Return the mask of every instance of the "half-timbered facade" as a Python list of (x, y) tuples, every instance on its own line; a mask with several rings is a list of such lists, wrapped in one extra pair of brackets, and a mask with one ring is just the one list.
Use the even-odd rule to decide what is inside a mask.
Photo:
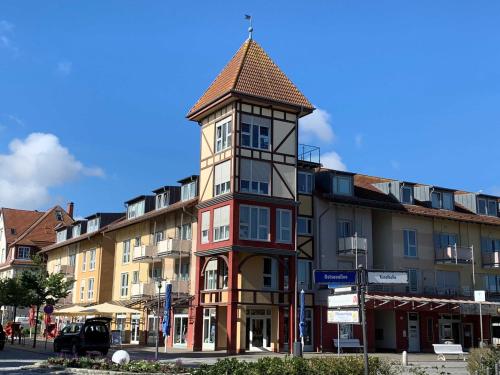
[(194, 316), (199, 328), (195, 329), (193, 348), (206, 350), (225, 349), (230, 353), (252, 350), (288, 351), (294, 338), (295, 287), (291, 281), (295, 280), (296, 264), (297, 171), (298, 119), (312, 112), (313, 107), (255, 41), (248, 39), (188, 114), (189, 119), (199, 123), (201, 136), (201, 149), (198, 216), (199, 228), (196, 256), (196, 284), (194, 302)]

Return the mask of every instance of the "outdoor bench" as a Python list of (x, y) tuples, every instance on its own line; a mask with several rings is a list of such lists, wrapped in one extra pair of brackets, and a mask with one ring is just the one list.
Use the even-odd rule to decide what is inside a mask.
[(460, 358), (464, 360), (465, 360), (464, 355), (468, 354), (463, 351), (461, 344), (433, 344), (434, 352), (438, 355), (437, 359), (440, 360), (446, 361), (446, 359), (445, 355), (457, 355), (459, 359)]
[(333, 339), (334, 347), (335, 347), (339, 348), (340, 346), (341, 351), (346, 348), (349, 349), (355, 349), (362, 350), (363, 346), (360, 343), (359, 339)]

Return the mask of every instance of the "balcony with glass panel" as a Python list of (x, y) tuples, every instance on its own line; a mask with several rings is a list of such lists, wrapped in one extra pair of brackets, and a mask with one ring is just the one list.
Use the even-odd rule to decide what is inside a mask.
[(186, 257), (190, 255), (192, 246), (192, 241), (175, 238), (168, 238), (158, 242), (157, 247), (157, 256), (162, 257), (175, 258)]
[(500, 250), (494, 250), (496, 251), (482, 252), (482, 262), (483, 268), (499, 268), (500, 266)]
[(158, 250), (156, 245), (141, 245), (139, 246), (135, 246), (133, 249), (132, 260), (133, 262), (146, 263), (150, 263), (154, 261), (158, 256)]
[[(147, 282), (131, 284), (131, 297), (135, 298), (140, 297), (153, 297), (158, 296), (158, 282), (154, 281)], [(174, 297), (180, 294), (184, 295), (188, 295), (190, 292), (190, 280), (186, 278), (182, 278), (180, 279), (171, 281), (172, 287), (172, 293)], [(164, 297), (167, 281), (161, 281), (162, 286), (160, 290), (160, 294)]]
[(435, 250), (435, 264), (444, 264), (457, 265), (472, 264), (473, 255), (471, 247), (463, 247), (455, 245), (449, 245), (449, 246), (437, 248)]
[(314, 164), (320, 164), (321, 161), (320, 156), (321, 152), (320, 151), (320, 147), (303, 144), (299, 144), (298, 147), (298, 160), (304, 162)]
[(60, 273), (64, 274), (66, 278), (74, 278), (75, 268), (73, 265), (63, 265), (59, 264), (54, 267), (54, 273)]
[(363, 254), (367, 251), (367, 238), (356, 236), (351, 236), (349, 237), (342, 237), (338, 239), (338, 247), (337, 254), (343, 256), (347, 256), (351, 257), (352, 256)]
[(149, 297), (154, 296), (157, 292), (157, 283), (153, 282), (146, 282), (144, 283), (135, 283), (131, 284), (131, 297), (135, 298), (149, 296)]

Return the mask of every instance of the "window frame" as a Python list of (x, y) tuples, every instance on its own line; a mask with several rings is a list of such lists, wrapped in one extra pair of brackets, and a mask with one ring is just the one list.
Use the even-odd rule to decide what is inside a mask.
[[(313, 220), (311, 217), (303, 216), (298, 216), (297, 221), (297, 235), (306, 236), (312, 236), (313, 234)], [(309, 231), (305, 232), (300, 231), (301, 224), (299, 223), (302, 221), (306, 221), (306, 226)]]
[[(214, 197), (230, 193), (231, 191), (231, 159), (228, 159), (214, 166)], [(228, 174), (228, 180), (222, 182), (218, 184), (216, 182), (217, 171), (217, 167), (221, 168), (226, 164), (227, 164), (229, 173)]]
[[(215, 208), (213, 212), (213, 242), (219, 242), (229, 240), (230, 236), (230, 213), (231, 209), (229, 205), (219, 207)], [(221, 210), (228, 210), (227, 217), (227, 223), (222, 223), (223, 211)], [(216, 211), (220, 215), (220, 219), (221, 223), (216, 227)]]
[(122, 264), (126, 264), (130, 263), (131, 251), (131, 240), (129, 239), (122, 241), (122, 254), (121, 261), (122, 259)]
[[(404, 204), (408, 204), (412, 205), (414, 202), (413, 192), (413, 188), (412, 186), (402, 185), (400, 189), (400, 202)], [(404, 191), (409, 191), (410, 197), (409, 195), (410, 200), (409, 201), (405, 201), (404, 196)]]
[[(259, 116), (252, 114), (244, 114), (240, 120), (240, 146), (246, 148), (264, 151), (271, 151), (272, 147), (271, 143), (272, 137), (271, 138), (272, 126), (272, 120), (265, 117)], [(271, 122), (268, 124), (257, 124), (255, 121), (256, 118), (260, 118), (269, 120)], [(267, 137), (267, 148), (261, 147), (261, 143), (262, 137)], [(261, 128), (267, 128), (268, 133), (267, 136), (263, 136), (262, 133)], [(244, 120), (245, 116), (251, 118), (250, 124)], [(244, 137), (248, 137), (249, 141), (249, 145), (244, 141)], [(244, 130), (244, 126), (249, 126), (249, 131)], [(257, 132), (256, 134), (253, 127), (257, 127)], [(255, 141), (257, 141), (257, 146), (254, 147)], [(257, 140), (254, 139), (255, 134), (257, 136)]]
[[(243, 178), (241, 169), (239, 174), (240, 187), (239, 191), (242, 193), (269, 196), (271, 195), (271, 183), (272, 165), (268, 161), (260, 160), (255, 160), (247, 158), (242, 159), (249, 161), (250, 169), (250, 179)], [(259, 163), (266, 164), (269, 168), (269, 173), (266, 181), (260, 181), (254, 178), (253, 167), (254, 169), (254, 163)], [(248, 184), (248, 187), (244, 187), (244, 184)], [(264, 187), (267, 192), (263, 192)], [(240, 169), (242, 164), (240, 160)], [(256, 188), (253, 187), (256, 186)]]
[[(192, 199), (196, 197), (197, 191), (197, 182), (196, 180), (181, 185), (181, 201), (186, 201)], [(187, 193), (187, 194), (184, 193), (188, 192)]]
[[(266, 242), (270, 242), (270, 209), (269, 207), (250, 205), (239, 205), (239, 239), (244, 240), (257, 241)], [(259, 238), (260, 229), (262, 229), (265, 225), (260, 223), (261, 216), (260, 211), (265, 209), (266, 213), (266, 218), (267, 223), (266, 227), (267, 231), (267, 238), (263, 239)], [(252, 237), (252, 232), (254, 228), (252, 226), (252, 209), (257, 209), (257, 227), (255, 231), (258, 237)], [(248, 223), (242, 223), (242, 214), (244, 209), (248, 209)], [(247, 225), (248, 237), (242, 237), (242, 226)]]
[[(276, 266), (276, 259), (275, 259), (271, 257), (263, 257), (262, 270), (262, 285), (263, 289), (276, 289), (276, 270), (275, 272)], [(266, 274), (266, 262), (269, 261), (270, 263), (270, 272)], [(267, 286), (266, 280), (270, 280), (270, 284), (268, 285)]]
[(87, 279), (87, 300), (91, 301), (94, 300), (94, 286), (95, 282), (94, 278), (91, 278)]
[[(404, 229), (403, 230), (403, 253), (404, 257), (409, 258), (418, 258), (418, 234), (417, 230), (408, 228)], [(414, 244), (410, 244), (410, 233), (414, 233), (415, 242)], [(411, 251), (414, 247), (414, 251), (415, 253), (413, 256)]]
[[(298, 171), (297, 174), (297, 189), (298, 193), (303, 194), (312, 194), (314, 188), (314, 184), (313, 173), (304, 171)], [(307, 189), (303, 190), (301, 189), (300, 178), (302, 176), (304, 176), (305, 180), (305, 188)]]
[(89, 271), (93, 271), (95, 270), (96, 262), (96, 250), (95, 248), (88, 251), (89, 253)]
[(86, 272), (87, 266), (87, 256), (86, 251), (83, 251), (82, 254), (82, 265), (81, 270), (82, 272)]
[[(312, 270), (313, 268), (312, 261), (303, 259), (299, 259), (297, 264), (298, 268), (297, 277), (298, 289), (303, 289), (308, 291), (312, 290), (313, 286), (312, 277), (313, 272)], [(304, 277), (304, 281), (300, 280)]]
[[(27, 246), (20, 246), (17, 248), (16, 255), (16, 259), (23, 260), (27, 260), (31, 259), (31, 248)], [(23, 253), (23, 256), (21, 256), (21, 253)], [(25, 256), (26, 254), (27, 252), (27, 256)]]
[(200, 241), (203, 245), (210, 242), (210, 237), (209, 239), (210, 234), (211, 216), (211, 211), (209, 210), (201, 213), (201, 217), (200, 236)]
[[(219, 153), (231, 148), (232, 144), (232, 116), (231, 116), (216, 123), (215, 130), (215, 154)], [(220, 130), (220, 136), (219, 133), (219, 128)], [(220, 142), (220, 148), (219, 145), (219, 140)]]
[[(276, 242), (281, 243), (288, 244), (292, 244), (293, 230), (293, 215), (291, 210), (278, 208), (276, 211)], [(282, 223), (283, 225), (283, 220), (282, 215), (289, 215), (288, 224), (289, 222), (288, 228), (283, 228)], [(283, 235), (283, 231), (287, 232), (288, 230), (289, 236), (288, 234), (289, 239), (285, 239), (281, 236)]]
[[(348, 196), (352, 196), (353, 194), (353, 180), (352, 176), (348, 175), (335, 174), (333, 178), (333, 189), (334, 195)], [(345, 193), (346, 192), (341, 192), (340, 187), (341, 186), (340, 181), (342, 181), (343, 180), (347, 180), (349, 184), (349, 192)]]
[[(129, 273), (127, 272), (122, 272), (120, 275), (120, 298), (127, 298), (129, 293)], [(124, 281), (126, 281), (125, 285), (124, 286)], [(125, 294), (124, 292), (125, 290)]]
[(85, 299), (85, 290), (86, 280), (84, 279), (83, 278), (80, 282), (80, 301), (84, 301)]
[(99, 226), (100, 218), (98, 217), (87, 221), (87, 233), (91, 233), (95, 232), (99, 230)]

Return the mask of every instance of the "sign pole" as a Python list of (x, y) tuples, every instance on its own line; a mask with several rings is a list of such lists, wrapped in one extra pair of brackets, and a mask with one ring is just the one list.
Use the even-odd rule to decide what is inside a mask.
[(367, 340), (366, 323), (365, 299), (366, 279), (365, 269), (363, 265), (359, 265), (358, 268), (358, 280), (357, 280), (360, 305), (361, 312), (363, 343), (364, 370), (364, 375), (369, 375), (369, 369)]
[(481, 339), (479, 347), (481, 348), (484, 346), (483, 335), (483, 329), (482, 312), (482, 305), (480, 301), (479, 305), (479, 309), (480, 327), (480, 337)]
[(338, 339), (337, 352), (338, 356), (340, 356), (340, 350), (341, 352), (340, 345), (340, 323), (337, 323), (337, 341)]

